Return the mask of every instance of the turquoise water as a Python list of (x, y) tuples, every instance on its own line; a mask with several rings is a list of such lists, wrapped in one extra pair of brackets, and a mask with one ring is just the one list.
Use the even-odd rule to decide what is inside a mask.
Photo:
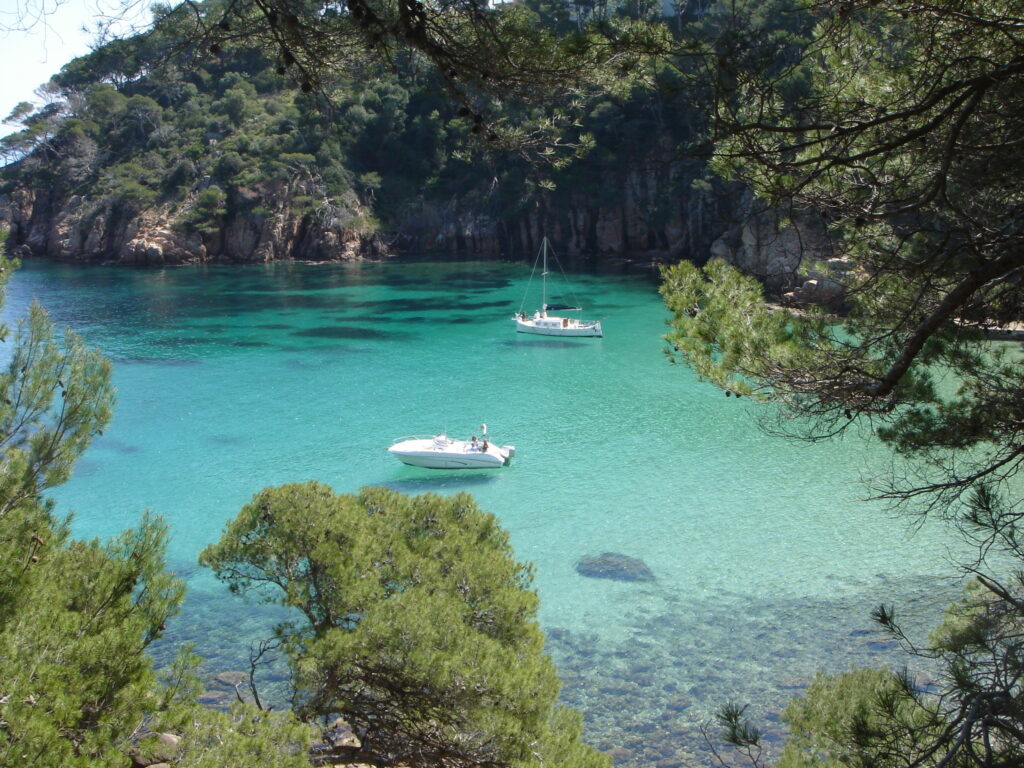
[[(191, 596), (168, 641), (194, 641), (211, 674), (237, 667), (272, 619), (270, 611), (238, 603), (195, 566), (196, 555), (255, 492), (269, 485), (317, 478), (344, 492), (379, 483), (410, 493), (468, 491), (510, 531), (517, 555), (536, 564), (542, 623), (565, 683), (564, 700), (585, 712), (590, 742), (614, 753), (619, 764), (708, 762), (696, 726), (724, 701), (745, 701), (776, 736), (779, 709), (820, 668), (832, 671), (901, 659), (872, 632), (868, 612), (878, 601), (895, 602), (916, 626), (928, 627), (955, 592), (944, 530), (927, 526), (913, 533), (865, 497), (864, 479), (886, 471), (884, 450), (855, 436), (826, 444), (794, 444), (764, 435), (753, 427), (754, 404), (723, 396), (662, 354), (665, 313), (649, 276), (574, 275), (573, 290), (605, 327), (604, 339), (562, 340), (515, 334), (509, 315), (519, 308), (530, 268), (504, 263), (416, 263), (185, 268), (149, 271), (28, 264), (13, 279), (4, 315), (15, 318), (37, 297), (60, 326), (71, 326), (115, 361), (116, 416), (56, 497), (62, 510), (74, 510), (78, 535), (107, 537), (135, 523), (146, 507), (164, 516), (172, 527), (171, 566), (189, 580)], [(410, 468), (398, 463), (384, 450), (397, 436), (442, 431), (466, 438), (486, 420), (494, 441), (518, 446), (511, 468), (465, 474)], [(649, 584), (583, 578), (573, 568), (579, 558), (607, 550), (642, 558), (658, 578)]]

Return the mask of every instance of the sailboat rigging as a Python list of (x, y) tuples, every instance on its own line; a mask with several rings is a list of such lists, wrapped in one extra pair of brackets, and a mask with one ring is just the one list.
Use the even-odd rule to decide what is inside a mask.
[(544, 236), (538, 258), (543, 260), (542, 271), (542, 299), (541, 308), (529, 316), (521, 310), (526, 299), (525, 293), (519, 310), (513, 317), (518, 332), (552, 336), (593, 337), (603, 337), (601, 321), (584, 321), (577, 318), (549, 314), (549, 311), (581, 311), (583, 307), (561, 304), (547, 304), (547, 283), (549, 242)]

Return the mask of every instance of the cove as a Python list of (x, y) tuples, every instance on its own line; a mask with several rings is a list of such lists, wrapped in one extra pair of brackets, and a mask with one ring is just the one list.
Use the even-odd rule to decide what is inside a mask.
[[(53, 494), (59, 511), (74, 511), (76, 536), (106, 538), (133, 524), (147, 507), (171, 523), (170, 567), (188, 580), (190, 595), (158, 655), (193, 641), (210, 675), (246, 666), (249, 647), (278, 617), (270, 610), (233, 599), (195, 564), (197, 554), (256, 491), (271, 484), (317, 479), (342, 492), (379, 484), (409, 493), (468, 491), (510, 531), (518, 558), (534, 563), (544, 629), (564, 682), (563, 700), (585, 713), (588, 740), (626, 766), (711, 764), (697, 727), (726, 701), (741, 701), (777, 739), (779, 710), (819, 670), (842, 671), (853, 665), (903, 663), (896, 649), (873, 632), (868, 612), (880, 601), (893, 602), (919, 633), (933, 626), (958, 588), (946, 553), (957, 542), (938, 525), (913, 531), (870, 501), (863, 480), (886, 472), (891, 460), (884, 448), (856, 436), (821, 444), (793, 444), (756, 431), (753, 404), (726, 397), (662, 354), (665, 313), (651, 278), (625, 275), (572, 275), (574, 293), (606, 330), (604, 339), (547, 339), (515, 333), (512, 320), (529, 277), (528, 265), (490, 262), (186, 267), (166, 270), (91, 268), (29, 262), (13, 277), (4, 314), (12, 322), (34, 299), (114, 360), (118, 399), (113, 422), (82, 459), (72, 480)], [(400, 465), (385, 450), (396, 437), (446, 430), (459, 438), (475, 433), (485, 421), (495, 442), (518, 447), (511, 468), (475, 473), (439, 472)], [(654, 578), (630, 582), (581, 576), (576, 563), (606, 551), (642, 560)]]

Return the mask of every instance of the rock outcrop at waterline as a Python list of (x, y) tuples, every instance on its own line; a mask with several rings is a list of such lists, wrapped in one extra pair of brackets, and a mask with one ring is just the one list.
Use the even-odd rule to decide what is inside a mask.
[[(836, 280), (805, 265), (835, 263), (825, 226), (808, 216), (761, 208), (743, 188), (721, 184), (714, 188), (694, 184), (677, 164), (667, 160), (621, 171), (601, 171), (602, 186), (617, 194), (590, 195), (585, 188), (537, 192), (516, 214), (496, 215), (488, 190), (467, 188), (463, 194), (441, 200), (424, 195), (392, 212), (386, 227), (377, 226), (373, 208), (350, 192), (341, 202), (324, 196), (316, 179), (266, 182), (258, 185), (217, 187), (201, 181), (186, 197), (143, 205), (114, 196), (94, 197), (59, 192), (57, 187), (17, 186), (0, 203), (0, 220), (10, 224), (9, 248), (17, 255), (67, 261), (154, 266), (209, 262), (256, 263), (285, 260), (328, 261), (374, 260), (407, 254), (431, 254), (448, 258), (533, 258), (544, 235), (557, 245), (560, 258), (575, 263), (632, 262), (647, 266), (687, 259), (700, 263), (715, 256), (758, 278), (776, 299), (793, 305), (816, 304), (840, 308), (843, 294)], [(202, 194), (213, 187), (224, 198), (215, 216), (201, 210)]]
[(207, 262), (260, 262), (294, 259), (325, 261), (377, 258), (406, 253), (481, 258), (517, 258), (534, 254), (543, 236), (558, 244), (561, 257), (581, 262), (624, 261), (659, 263), (704, 257), (733, 214), (729, 197), (697, 190), (678, 194), (687, 187), (676, 166), (668, 161), (655, 169), (606, 172), (603, 186), (618, 192), (595, 200), (588, 189), (537, 194), (536, 199), (525, 201), (518, 216), (491, 213), (487, 190), (468, 190), (464, 195), (443, 199), (421, 197), (392, 214), (386, 228), (365, 226), (375, 212), (354, 197), (342, 203), (316, 196), (314, 190), (271, 183), (257, 188), (228, 187), (223, 215), (199, 228), (192, 223), (200, 187), (186, 200), (139, 207), (115, 198), (92, 199), (75, 194), (62, 198), (54, 189), (19, 187), (0, 204), (0, 216), (10, 222), (12, 246), (24, 255), (61, 260), (147, 265)]
[(408, 206), (393, 226), (393, 244), (398, 250), (416, 253), (438, 253), (455, 257), (532, 258), (545, 235), (556, 247), (560, 257), (579, 262), (611, 262), (668, 263), (686, 259), (706, 261), (712, 243), (730, 226), (745, 200), (739, 189), (693, 187), (687, 169), (667, 158), (647, 158), (623, 172), (608, 170), (599, 173), (600, 195), (589, 185), (540, 193), (523, 203), (520, 214), (496, 216), (488, 212), (490, 199), (483, 192), (442, 200), (423, 198)]
[(418, 71), (380, 72), (325, 83), (331, 104), (321, 103), (279, 75), (277, 62), (242, 49), (180, 67), (150, 38), (130, 40), (131, 57), (120, 48), (103, 48), (70, 63), (48, 84), (49, 104), (11, 113), (19, 130), (0, 141), (0, 220), (9, 225), (8, 247), (23, 256), (132, 265), (157, 265), (208, 262), (252, 263), (294, 259), (322, 261), (384, 258), (395, 255), (532, 260), (544, 235), (552, 241), (564, 266), (628, 261), (645, 267), (687, 259), (701, 264), (716, 254), (763, 281), (776, 298), (792, 291), (794, 301), (816, 300), (835, 285), (801, 267), (827, 252), (827, 239), (801, 216), (756, 210), (743, 186), (724, 182), (686, 148), (702, 144), (707, 129), (708, 103), (679, 101), (673, 88), (595, 101), (566, 136), (543, 151), (544, 162), (529, 152), (483, 150), (473, 137), (480, 127), (450, 100), (440, 98), (431, 79)]
[(828, 264), (831, 269), (834, 261), (832, 244), (822, 220), (805, 212), (791, 211), (786, 217), (777, 209), (767, 208), (755, 201), (750, 193), (743, 193), (734, 222), (711, 246), (708, 255), (722, 259), (744, 272), (757, 278), (769, 291), (794, 303), (831, 303), (842, 297), (831, 288), (838, 286), (833, 280), (804, 265)]
[(262, 190), (240, 188), (230, 189), (227, 212), (213, 227), (198, 228), (189, 225), (190, 203), (156, 205), (140, 210), (117, 199), (92, 200), (75, 194), (63, 200), (48, 190), (19, 188), (0, 206), (11, 230), (9, 246), (19, 256), (48, 258), (63, 261), (100, 262), (133, 265), (169, 265), (215, 261), (241, 263), (265, 262), (300, 258), (304, 260), (352, 260), (378, 257), (388, 251), (381, 237), (350, 224), (365, 214), (358, 207), (340, 208), (326, 205), (314, 211), (295, 211), (296, 190), (269, 187)]
[(679, 184), (669, 166), (657, 172), (632, 172), (624, 179), (608, 179), (624, 191), (614, 203), (590, 200), (583, 191), (541, 198), (519, 217), (495, 217), (471, 196), (440, 200), (422, 198), (406, 207), (385, 230), (364, 227), (372, 212), (354, 200), (342, 206), (324, 200), (297, 211), (296, 200), (304, 190), (276, 187), (228, 189), (225, 215), (202, 229), (190, 225), (191, 201), (158, 204), (139, 210), (116, 199), (93, 200), (76, 194), (63, 199), (46, 189), (18, 188), (0, 204), (0, 212), (11, 228), (10, 247), (21, 255), (67, 261), (152, 265), (216, 262), (249, 263), (296, 259), (322, 261), (377, 259), (406, 253), (479, 258), (517, 258), (533, 254), (545, 234), (558, 245), (562, 257), (582, 262), (631, 261), (647, 264), (719, 256), (763, 280), (772, 290), (791, 289), (801, 285), (796, 276), (810, 242), (814, 254), (826, 252), (827, 241), (822, 234), (798, 223), (780, 227), (778, 216), (753, 211), (745, 195), (711, 196), (700, 192), (672, 197)]

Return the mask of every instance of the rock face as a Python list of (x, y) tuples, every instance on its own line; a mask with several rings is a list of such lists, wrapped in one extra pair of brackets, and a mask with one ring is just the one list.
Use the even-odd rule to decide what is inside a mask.
[(214, 676), (214, 682), (222, 686), (233, 690), (238, 686), (244, 685), (248, 683), (250, 679), (249, 674), (241, 671), (236, 671), (232, 670), (219, 673)]
[(650, 264), (673, 262), (685, 258), (706, 261), (708, 249), (733, 214), (733, 204), (739, 199), (718, 189), (691, 186), (681, 167), (668, 161), (653, 161), (623, 174), (603, 173), (599, 189), (587, 188), (543, 195), (529, 202), (524, 212), (514, 217), (496, 217), (487, 213), (479, 195), (443, 200), (421, 199), (406, 209), (395, 229), (395, 247), (402, 251), (513, 258), (533, 258), (544, 236), (558, 245), (559, 256), (579, 262), (622, 260)]
[(469, 188), (452, 199), (421, 197), (391, 215), (387, 229), (371, 233), (365, 223), (373, 212), (356, 198), (330, 204), (321, 199), (310, 212), (309, 200), (318, 200), (315, 190), (298, 183), (268, 182), (255, 188), (234, 187), (226, 190), (225, 215), (201, 230), (187, 223), (203, 187), (198, 187), (186, 201), (156, 203), (140, 211), (120, 201), (86, 199), (78, 195), (62, 198), (54, 189), (21, 187), (0, 203), (0, 218), (11, 225), (11, 247), (25, 246), (32, 256), (69, 261), (93, 261), (139, 265), (183, 264), (210, 261), (251, 263), (290, 259), (323, 261), (386, 257), (396, 252), (480, 258), (533, 258), (544, 235), (558, 245), (559, 256), (569, 262), (632, 261), (647, 265), (689, 258), (700, 262), (731, 219), (736, 198), (720, 189), (693, 185), (690, 171), (673, 161), (654, 158), (631, 170), (592, 171), (587, 184), (535, 194), (514, 204), (517, 213), (495, 213), (494, 190)]
[(632, 581), (647, 582), (656, 580), (654, 574), (642, 560), (618, 553), (606, 552), (596, 556), (585, 556), (578, 561), (575, 568), (580, 575), (592, 578), (603, 578), (624, 581)]
[(140, 211), (116, 201), (90, 201), (76, 195), (64, 200), (43, 189), (17, 189), (0, 207), (11, 230), (11, 246), (23, 254), (65, 261), (94, 261), (132, 265), (171, 265), (212, 261), (248, 263), (300, 258), (304, 260), (348, 260), (383, 255), (388, 251), (381, 238), (349, 223), (358, 221), (364, 212), (355, 205), (349, 208), (326, 207), (313, 213), (295, 211), (293, 203), (303, 189), (269, 185), (259, 190), (240, 188), (232, 190), (226, 214), (212, 232), (201, 232), (186, 224), (191, 202), (159, 205)]
[[(770, 292), (781, 294), (803, 285), (813, 275), (805, 274), (806, 265), (829, 261), (833, 254), (832, 244), (823, 222), (804, 212), (791, 212), (785, 217), (779, 210), (763, 208), (746, 193), (739, 207), (738, 221), (713, 243), (710, 250), (710, 256), (721, 258), (746, 273), (758, 278)], [(826, 294), (818, 292), (816, 284), (807, 288), (807, 294), (794, 297), (797, 303), (824, 298)], [(829, 292), (828, 297), (835, 298), (834, 294)]]
[(296, 199), (316, 199), (302, 184), (269, 182), (256, 188), (229, 188), (225, 215), (202, 231), (187, 224), (194, 200), (157, 204), (140, 212), (118, 202), (89, 200), (76, 195), (61, 200), (53, 190), (18, 188), (0, 204), (0, 218), (11, 226), (10, 248), (23, 256), (132, 265), (170, 265), (212, 261), (248, 263), (295, 259), (322, 261), (377, 259), (404, 253), (454, 257), (532, 259), (545, 235), (556, 244), (559, 255), (567, 263), (630, 262), (648, 266), (688, 259), (700, 264), (715, 256), (760, 279), (770, 292), (793, 304), (819, 303), (831, 306), (841, 302), (841, 289), (831, 275), (806, 266), (836, 263), (824, 225), (805, 214), (763, 209), (739, 186), (697, 184), (678, 163), (653, 159), (632, 170), (598, 172), (599, 185), (539, 193), (521, 204), (516, 215), (494, 215), (486, 190), (473, 189), (448, 200), (421, 198), (395, 213), (386, 231), (370, 231), (365, 223), (371, 211), (354, 197), (341, 203), (297, 206)]

